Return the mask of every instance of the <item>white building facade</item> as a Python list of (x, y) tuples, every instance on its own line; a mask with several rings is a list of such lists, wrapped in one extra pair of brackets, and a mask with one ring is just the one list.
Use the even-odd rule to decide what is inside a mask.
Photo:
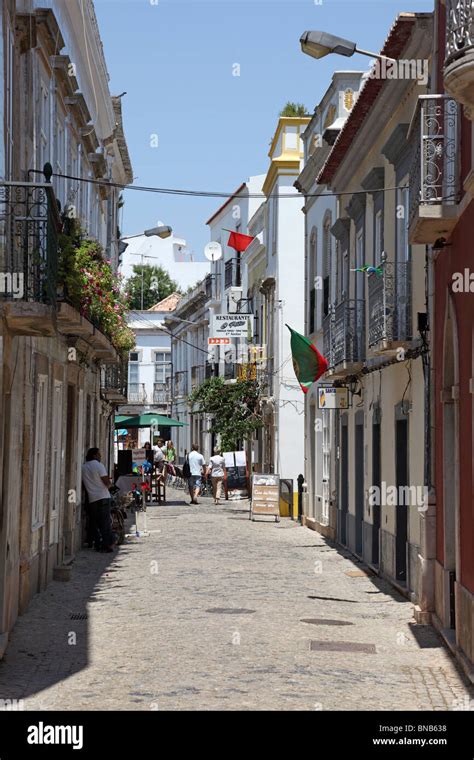
[[(336, 236), (346, 228), (337, 225), (337, 200), (334, 194), (328, 193), (325, 187), (317, 184), (316, 179), (330, 151), (356, 100), (362, 80), (362, 72), (334, 72), (331, 84), (315, 109), (313, 116), (303, 135), (305, 150), (304, 167), (295, 185), (305, 197), (304, 213), (305, 223), (305, 334), (323, 355), (323, 321), (335, 296), (335, 268), (330, 265), (336, 254)], [(304, 523), (334, 538), (334, 491), (330, 489), (334, 479), (331, 475), (331, 449), (334, 433), (335, 411), (318, 409), (318, 388), (321, 382), (312, 385), (305, 398), (305, 472), (306, 491), (303, 503)]]

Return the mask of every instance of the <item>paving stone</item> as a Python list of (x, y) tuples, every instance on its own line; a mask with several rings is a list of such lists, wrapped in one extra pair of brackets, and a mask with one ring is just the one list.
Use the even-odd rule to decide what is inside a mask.
[[(147, 510), (147, 524), (154, 529), (147, 537), (130, 537), (115, 555), (103, 555), (85, 550), (75, 559), (68, 584), (53, 580), (47, 592), (34, 598), (27, 612), (17, 621), (4, 661), (0, 662), (0, 698), (24, 698), (25, 709), (150, 710), (320, 710), (430, 710), (451, 709), (473, 696), (450, 654), (430, 627), (414, 626), (412, 605), (381, 578), (359, 576), (360, 568), (346, 552), (286, 518), (281, 523), (249, 521), (243, 511), (249, 503), (235, 502), (216, 507), (204, 498), (198, 508), (184, 503), (183, 492), (169, 490), (170, 503)], [(323, 649), (345, 642), (376, 648), (376, 656), (357, 651), (311, 651), (311, 641), (318, 641)], [(305, 620), (324, 620), (328, 625), (309, 625)], [(87, 612), (87, 619), (70, 619)]]

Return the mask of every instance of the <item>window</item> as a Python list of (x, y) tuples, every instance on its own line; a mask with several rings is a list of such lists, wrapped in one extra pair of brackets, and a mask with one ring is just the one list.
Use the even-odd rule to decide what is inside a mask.
[(323, 274), (323, 289), (322, 312), (323, 319), (329, 312), (330, 290), (331, 253), (331, 238), (330, 234), (331, 220), (328, 216), (324, 222), (323, 237), (322, 264)]
[(42, 170), (45, 163), (49, 161), (50, 155), (50, 99), (48, 85), (41, 79), (39, 99), (40, 97), (39, 112), (40, 127), (39, 150), (39, 157), (38, 168)]
[(32, 529), (42, 527), (44, 520), (44, 485), (46, 462), (46, 447), (45, 443), (48, 439), (47, 432), (47, 408), (48, 392), (47, 383), (48, 379), (47, 375), (38, 375), (37, 382), (35, 405), (35, 427), (34, 450), (33, 473), (32, 506)]
[(5, 172), (6, 176), (11, 178), (13, 175), (13, 85), (14, 53), (14, 39), (13, 32), (7, 23), (6, 34), (6, 75), (5, 80), (6, 84), (5, 101), (6, 110), (5, 117), (5, 124), (6, 128), (5, 135)]
[(138, 352), (131, 352), (130, 355), (129, 361), (131, 362), (135, 362), (139, 361), (139, 356)]
[[(356, 255), (355, 268), (358, 269), (364, 265), (364, 235), (363, 230), (361, 227), (356, 234)], [(365, 277), (364, 273), (356, 272), (355, 275), (355, 299), (362, 299), (364, 295)]]
[(316, 245), (317, 243), (316, 230), (313, 230), (311, 234), (309, 249), (308, 274), (309, 280), (309, 305), (308, 324), (309, 334), (313, 333), (315, 329), (316, 294), (315, 280), (316, 272)]
[(382, 210), (377, 210), (375, 217), (374, 242), (374, 265), (377, 266), (380, 264), (383, 250), (383, 214)]
[[(56, 121), (55, 148), (55, 172), (58, 174), (65, 174), (66, 152), (66, 144), (64, 123), (58, 118)], [(64, 204), (65, 198), (65, 180), (57, 177), (53, 181), (54, 183), (55, 191), (59, 200)]]
[(408, 237), (408, 213), (409, 191), (408, 187), (397, 189), (396, 223), (396, 232), (397, 242), (396, 249), (398, 262), (407, 262), (410, 258), (410, 249)]
[(171, 376), (171, 367), (170, 354), (167, 352), (155, 352), (155, 383), (166, 384)]

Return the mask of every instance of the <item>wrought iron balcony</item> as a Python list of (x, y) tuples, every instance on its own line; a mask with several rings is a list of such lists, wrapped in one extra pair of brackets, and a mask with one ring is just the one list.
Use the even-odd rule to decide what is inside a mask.
[(169, 383), (154, 383), (153, 390), (153, 404), (167, 406), (171, 403), (171, 391)]
[(183, 370), (175, 373), (174, 378), (174, 394), (176, 398), (181, 398), (187, 395), (188, 389), (188, 374), (187, 370)]
[(345, 299), (337, 305), (330, 305), (328, 314), (323, 321), (323, 347), (324, 355), (328, 362), (328, 370), (332, 375), (343, 376), (352, 374), (360, 369), (365, 358), (365, 302), (361, 299)]
[(54, 314), (51, 307), (55, 307), (57, 298), (58, 254), (57, 236), (62, 226), (52, 186), (47, 184), (13, 182), (0, 182), (0, 304), (4, 304), (4, 313), (10, 330), (17, 334), (51, 336), (55, 334)]
[(127, 394), (128, 362), (125, 361), (118, 364), (111, 364), (103, 365), (101, 369), (101, 394), (106, 400), (118, 403), (126, 403), (128, 398)]
[(385, 262), (382, 268), (382, 275), (372, 274), (368, 277), (369, 307), (368, 346), (377, 352), (382, 352), (399, 347), (412, 340), (411, 262)]
[(459, 142), (458, 133), (459, 107), (455, 100), (445, 95), (424, 95), (419, 97), (417, 108), (411, 123), (408, 137), (414, 140), (414, 157), (410, 177), (409, 239), (412, 244), (433, 244), (438, 238), (448, 236), (456, 223), (458, 212), (457, 206), (459, 199)]
[(233, 258), (225, 262), (224, 269), (224, 285), (225, 289), (235, 286), (238, 287), (241, 285), (241, 279), (240, 260)]
[(146, 389), (145, 384), (141, 383), (129, 383), (128, 388), (128, 403), (145, 403), (147, 399)]
[(444, 83), (446, 92), (452, 97), (464, 105), (465, 113), (469, 119), (474, 120), (474, 8), (472, 0), (446, 0), (446, 54), (444, 68)]

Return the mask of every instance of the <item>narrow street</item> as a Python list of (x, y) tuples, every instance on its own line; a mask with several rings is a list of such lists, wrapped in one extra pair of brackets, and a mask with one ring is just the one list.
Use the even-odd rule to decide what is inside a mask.
[(473, 696), (433, 628), (412, 623), (412, 605), (383, 581), (360, 572), (364, 566), (317, 534), (285, 518), (279, 524), (248, 521), (248, 502), (236, 502), (216, 508), (205, 498), (197, 508), (184, 503), (182, 491), (168, 491), (169, 504), (147, 509), (148, 537), (130, 537), (114, 556), (83, 550), (75, 561), (70, 582), (53, 582), (44, 593), (35, 597), (26, 614), (17, 621), (6, 656), (0, 664), (0, 698), (23, 699), (25, 710), (264, 710), (441, 710), (466, 709)]

